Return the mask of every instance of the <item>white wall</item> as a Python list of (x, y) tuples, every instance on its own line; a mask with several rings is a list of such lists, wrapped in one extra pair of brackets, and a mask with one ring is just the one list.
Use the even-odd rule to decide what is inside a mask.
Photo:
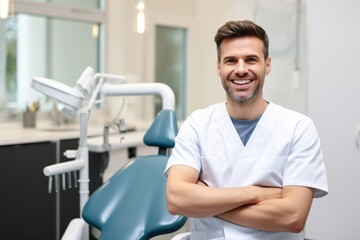
[(308, 224), (307, 233), (309, 238), (319, 240), (336, 240), (340, 239), (353, 240), (360, 239), (360, 224), (359, 220), (360, 212), (360, 149), (356, 148), (355, 141), (355, 126), (360, 123), (360, 113), (358, 105), (360, 104), (360, 77), (359, 72), (360, 62), (359, 58), (360, 50), (360, 30), (359, 26), (360, 18), (360, 1), (356, 0), (312, 0), (308, 1), (310, 22), (309, 27), (309, 96), (308, 100), (309, 114), (316, 123), (321, 139), (328, 175), (330, 194), (322, 200), (315, 200)]

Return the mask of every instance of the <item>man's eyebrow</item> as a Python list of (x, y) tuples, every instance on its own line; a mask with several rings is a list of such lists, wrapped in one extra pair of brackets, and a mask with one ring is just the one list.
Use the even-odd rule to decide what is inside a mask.
[(255, 58), (260, 59), (260, 56), (255, 54), (250, 54), (245, 57), (247, 58)]
[(222, 59), (225, 60), (234, 59), (236, 57), (234, 56), (226, 56)]
[[(259, 55), (255, 54), (251, 54), (247, 55), (243, 58), (253, 58), (260, 59), (261, 57)], [(224, 60), (235, 59), (238, 57), (234, 56), (233, 56), (229, 55), (231, 56), (226, 56), (222, 59)]]

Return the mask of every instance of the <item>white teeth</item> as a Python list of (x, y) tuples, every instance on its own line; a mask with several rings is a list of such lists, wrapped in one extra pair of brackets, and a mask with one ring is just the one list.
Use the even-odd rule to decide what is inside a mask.
[(251, 82), (251, 80), (234, 80), (232, 81), (236, 84), (241, 84), (239, 85), (243, 84), (246, 84)]

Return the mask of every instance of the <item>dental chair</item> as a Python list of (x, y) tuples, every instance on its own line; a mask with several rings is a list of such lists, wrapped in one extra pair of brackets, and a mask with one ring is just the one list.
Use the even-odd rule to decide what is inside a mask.
[[(182, 227), (188, 218), (181, 216), (175, 216), (168, 213), (165, 193), (166, 177), (163, 173), (167, 163), (169, 150), (174, 146), (174, 139), (178, 130), (175, 111), (170, 110), (162, 110), (145, 134), (143, 140), (146, 145), (150, 146), (159, 147), (159, 155), (143, 156), (134, 159), (121, 169), (91, 195), (84, 207), (82, 213), (82, 218), (90, 225), (101, 231), (99, 239), (104, 240), (146, 240), (156, 236), (174, 232)], [(73, 239), (66, 231), (62, 239)], [(82, 221), (78, 219), (72, 221)]]

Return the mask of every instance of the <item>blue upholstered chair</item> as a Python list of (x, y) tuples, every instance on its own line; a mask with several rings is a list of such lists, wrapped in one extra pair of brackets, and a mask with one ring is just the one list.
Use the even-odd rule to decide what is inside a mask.
[(90, 225), (96, 228), (101, 232), (100, 237), (101, 240), (142, 240), (149, 239), (156, 236), (173, 232), (181, 228), (186, 223), (186, 218), (181, 216), (175, 216), (168, 213), (165, 192), (166, 178), (163, 173), (168, 159), (167, 149), (171, 149), (174, 145), (174, 140), (178, 130), (175, 112), (170, 110), (162, 110), (157, 117), (144, 136), (144, 142), (146, 145), (159, 147), (159, 155), (145, 156), (138, 157), (121, 169), (99, 188), (93, 193), (83, 209), (83, 219)]

